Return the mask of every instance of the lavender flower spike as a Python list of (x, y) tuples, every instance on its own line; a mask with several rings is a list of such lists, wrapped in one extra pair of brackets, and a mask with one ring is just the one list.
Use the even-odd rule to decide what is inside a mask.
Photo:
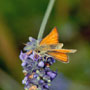
[[(54, 62), (55, 63), (54, 57), (53, 59), (51, 56), (43, 55), (41, 55), (34, 50), (34, 51), (32, 50), (36, 48), (36, 47), (32, 45), (34, 44), (38, 41), (32, 38), (30, 39), (33, 39), (29, 41), (31, 42), (28, 42), (28, 46), (33, 48), (29, 49), (31, 50), (31, 53), (28, 53), (28, 49), (27, 48), (26, 53), (23, 53), (21, 50), (20, 56), (19, 56), (22, 61), (22, 64), (21, 65), (23, 68), (24, 69), (23, 72), (25, 76), (24, 81), (23, 79), (22, 83), (25, 84), (25, 90), (49, 90), (50, 85), (51, 87), (51, 83), (53, 80), (57, 76), (57, 72), (56, 71), (52, 71), (50, 68), (51, 64), (52, 66)], [(27, 46), (27, 45), (25, 46), (26, 48)]]

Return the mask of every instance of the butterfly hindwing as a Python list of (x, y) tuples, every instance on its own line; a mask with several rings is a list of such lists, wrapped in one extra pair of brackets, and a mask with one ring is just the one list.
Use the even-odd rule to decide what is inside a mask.
[(68, 58), (67, 53), (75, 53), (77, 51), (72, 49), (71, 50), (67, 49), (50, 49), (52, 50), (48, 50), (48, 54), (52, 56), (56, 59), (63, 62), (68, 62)]
[(65, 62), (68, 63), (68, 58), (67, 54), (58, 52), (48, 52), (49, 56), (50, 55), (59, 61)]
[(55, 44), (59, 43), (58, 38), (58, 33), (56, 27), (51, 31), (52, 32), (48, 35), (40, 42), (40, 46), (43, 45), (48, 45)]

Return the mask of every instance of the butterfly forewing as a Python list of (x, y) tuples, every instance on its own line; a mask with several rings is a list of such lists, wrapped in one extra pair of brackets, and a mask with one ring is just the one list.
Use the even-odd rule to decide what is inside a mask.
[(40, 45), (46, 45), (55, 44), (59, 43), (58, 38), (58, 33), (56, 27), (51, 31), (51, 33), (44, 38), (40, 43)]

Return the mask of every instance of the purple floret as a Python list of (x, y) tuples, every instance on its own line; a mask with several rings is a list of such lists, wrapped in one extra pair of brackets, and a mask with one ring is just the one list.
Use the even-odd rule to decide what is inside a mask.
[(26, 53), (23, 53), (22, 50), (19, 57), (22, 61), (27, 59), (27, 57), (28, 57)]
[(39, 67), (43, 68), (45, 64), (44, 63), (43, 61), (40, 61), (38, 64)]
[(46, 75), (50, 76), (51, 79), (54, 79), (56, 77), (57, 73), (52, 71), (50, 71), (46, 73), (48, 74)]

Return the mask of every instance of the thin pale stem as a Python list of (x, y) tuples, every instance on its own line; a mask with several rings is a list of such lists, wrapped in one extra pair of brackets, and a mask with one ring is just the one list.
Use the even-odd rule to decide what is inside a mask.
[(38, 40), (41, 40), (43, 36), (43, 34), (45, 30), (46, 25), (51, 12), (54, 5), (55, 0), (50, 0), (50, 1), (48, 5), (47, 9), (42, 22), (41, 25), (40, 30), (38, 36)]

